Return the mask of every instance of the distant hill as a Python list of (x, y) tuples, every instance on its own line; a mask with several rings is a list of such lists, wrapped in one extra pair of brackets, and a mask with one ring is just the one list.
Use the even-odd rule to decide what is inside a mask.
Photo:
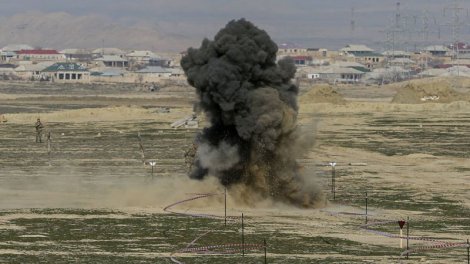
[(158, 29), (150, 24), (143, 23), (131, 25), (122, 25), (107, 18), (96, 15), (76, 16), (63, 12), (53, 13), (27, 12), (8, 17), (0, 17), (0, 48), (8, 44), (21, 43), (29, 44), (33, 46), (59, 49), (68, 48), (98, 48), (103, 46), (108, 47), (116, 47), (124, 49), (147, 49), (159, 51), (182, 51), (193, 44), (189, 40), (181, 36), (170, 36), (160, 33)]

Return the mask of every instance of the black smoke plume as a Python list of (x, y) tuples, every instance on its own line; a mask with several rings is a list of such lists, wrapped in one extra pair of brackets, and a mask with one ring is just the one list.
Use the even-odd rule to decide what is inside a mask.
[(199, 49), (190, 48), (180, 62), (186, 74), (189, 84), (196, 88), (199, 99), (199, 106), (206, 114), (210, 122), (210, 127), (205, 128), (197, 138), (197, 149), (190, 177), (194, 179), (202, 179), (209, 175), (218, 177), (221, 183), (226, 186), (241, 184), (247, 191), (245, 195), (254, 192), (265, 197), (269, 196), (303, 206), (312, 206), (320, 197), (319, 192), (309, 184), (301, 173), (296, 158), (305, 153), (311, 145), (297, 125), (297, 103), (298, 87), (291, 82), (297, 70), (290, 59), (276, 61), (277, 46), (266, 32), (258, 28), (248, 21), (242, 19), (230, 22), (215, 35), (214, 40), (204, 39)]

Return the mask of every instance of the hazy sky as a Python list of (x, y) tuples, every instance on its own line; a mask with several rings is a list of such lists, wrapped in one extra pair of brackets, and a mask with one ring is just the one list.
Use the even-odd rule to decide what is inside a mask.
[[(278, 43), (287, 42), (295, 43), (301, 46), (322, 47), (329, 45), (336, 47), (349, 42), (362, 42), (377, 46), (386, 42), (387, 27), (393, 25), (397, 0), (238, 0), (45, 0), (0, 0), (0, 16), (6, 17), (29, 11), (52, 12), (66, 12), (76, 16), (93, 15), (104, 16), (126, 25), (144, 23), (149, 24), (162, 33), (173, 36), (182, 36), (199, 42), (204, 37), (212, 37), (217, 30), (225, 25), (229, 20), (244, 17), (253, 22), (259, 27), (266, 30)], [(401, 5), (402, 22), (408, 30), (400, 34), (401, 41), (418, 42), (451, 42), (451, 27), (447, 25), (452, 21), (451, 11), (453, 0), (402, 0)], [(470, 1), (457, 0), (462, 8), (459, 18), (461, 25), (459, 34), (462, 41), (470, 40), (468, 16)], [(356, 24), (354, 32), (351, 28), (352, 18)], [(354, 19), (351, 13), (354, 6)], [(424, 30), (426, 23), (429, 29)]]

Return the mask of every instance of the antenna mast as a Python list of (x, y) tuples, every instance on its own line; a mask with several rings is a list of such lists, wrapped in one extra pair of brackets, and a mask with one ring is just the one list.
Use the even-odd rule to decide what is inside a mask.
[[(443, 13), (445, 17), (449, 12), (451, 17), (450, 21), (444, 25), (451, 28), (451, 40), (452, 42), (450, 46), (452, 49), (452, 66), (455, 67), (457, 61), (458, 64), (459, 56), (460, 33), (460, 29), (463, 25), (460, 17), (463, 10), (464, 12), (464, 8), (460, 7), (459, 0), (453, 0), (452, 4), (444, 8)], [(460, 70), (457, 66), (457, 77), (460, 76)]]
[(355, 9), (353, 6), (351, 9), (351, 19), (350, 23), (351, 35), (351, 43), (354, 42), (355, 36), (356, 21), (355, 20)]

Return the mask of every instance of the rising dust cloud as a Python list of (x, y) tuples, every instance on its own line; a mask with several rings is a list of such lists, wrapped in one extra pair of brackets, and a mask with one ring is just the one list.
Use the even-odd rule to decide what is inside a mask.
[(296, 69), (291, 59), (276, 60), (277, 46), (266, 32), (258, 28), (248, 21), (242, 19), (230, 22), (215, 35), (214, 40), (205, 39), (200, 48), (190, 48), (182, 59), (181, 64), (187, 76), (189, 84), (196, 88), (199, 101), (198, 107), (204, 111), (211, 124), (197, 136), (196, 143), (198, 147), (195, 155), (190, 178), (201, 180), (208, 176), (216, 176), (224, 186), (241, 192), (240, 197), (248, 203), (252, 197), (270, 198), (304, 207), (314, 207), (322, 198), (322, 194), (310, 179), (313, 175), (304, 175), (296, 160), (307, 152), (312, 147), (313, 141), (308, 135), (313, 135), (311, 131), (303, 131), (297, 124), (298, 107), (297, 103), (298, 87), (290, 81), (295, 75)]

